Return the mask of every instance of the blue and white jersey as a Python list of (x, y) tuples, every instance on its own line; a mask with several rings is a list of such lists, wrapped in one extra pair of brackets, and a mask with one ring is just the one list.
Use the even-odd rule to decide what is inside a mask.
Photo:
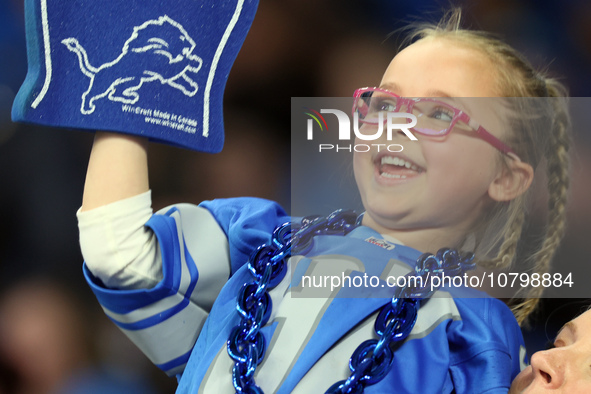
[[(108, 290), (85, 268), (85, 275), (107, 315), (163, 370), (179, 377), (178, 393), (234, 393), (231, 375), (232, 361), (227, 354), (226, 345), (230, 332), (240, 319), (236, 309), (236, 297), (242, 285), (253, 281), (245, 265), (252, 252), (263, 243), (268, 243), (275, 227), (290, 220), (278, 204), (258, 199), (242, 198), (204, 202), (199, 207), (182, 204), (156, 214), (146, 224), (157, 236), (162, 253), (164, 278), (156, 287), (143, 290)], [(401, 276), (411, 271), (421, 252), (399, 244), (393, 244), (368, 227), (360, 226), (345, 236), (317, 236), (305, 256), (292, 256), (286, 278), (270, 292), (273, 308), (267, 325), (261, 330), (267, 342), (267, 352), (255, 375), (255, 382), (267, 393), (299, 393), (324, 392), (334, 383), (349, 376), (348, 360), (360, 343), (376, 337), (373, 327), (378, 310), (391, 299), (393, 289), (386, 285), (386, 278)], [(524, 349), (521, 331), (509, 309), (500, 301), (470, 289), (444, 289), (421, 306), (416, 324), (406, 342), (396, 350), (392, 369), (382, 381), (366, 388), (365, 393), (399, 392), (404, 393), (506, 393), (512, 380), (520, 370)], [(330, 277), (361, 277), (365, 275), (381, 279), (370, 287), (331, 287)], [(198, 232), (207, 235), (207, 243), (194, 238)], [(201, 224), (188, 223), (189, 219), (198, 217)]]

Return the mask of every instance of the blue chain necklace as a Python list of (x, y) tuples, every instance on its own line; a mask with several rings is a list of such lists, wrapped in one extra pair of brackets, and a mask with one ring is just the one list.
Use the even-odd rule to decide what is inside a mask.
[[(266, 348), (266, 342), (260, 330), (268, 321), (272, 307), (269, 291), (279, 284), (286, 275), (287, 267), (287, 259), (293, 254), (305, 254), (311, 247), (314, 236), (321, 235), (345, 235), (361, 223), (353, 211), (338, 210), (326, 217), (305, 217), (298, 226), (288, 222), (274, 230), (270, 245), (262, 245), (257, 249), (248, 262), (248, 269), (254, 278), (253, 282), (244, 284), (238, 295), (236, 308), (242, 320), (232, 330), (227, 343), (227, 352), (234, 362), (232, 373), (233, 385), (237, 393), (263, 394), (262, 389), (254, 382), (254, 375), (257, 367), (264, 359)], [(473, 254), (460, 255), (455, 249), (440, 249), (435, 255), (427, 253), (420, 256), (416, 263), (415, 271), (407, 274), (407, 278), (420, 276), (421, 280), (406, 280), (407, 286), (395, 289), (395, 293), (390, 302), (382, 307), (375, 322), (374, 329), (379, 338), (367, 340), (360, 344), (351, 357), (349, 363), (351, 374), (349, 378), (335, 383), (325, 393), (355, 394), (362, 393), (365, 387), (380, 382), (388, 373), (394, 361), (393, 345), (405, 340), (414, 326), (421, 302), (431, 297), (438, 288), (431, 289), (431, 277), (443, 275), (455, 276), (474, 268)], [(423, 287), (409, 286), (422, 283)]]

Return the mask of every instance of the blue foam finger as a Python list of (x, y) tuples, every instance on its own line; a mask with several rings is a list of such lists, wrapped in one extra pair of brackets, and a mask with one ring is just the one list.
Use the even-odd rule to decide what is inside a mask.
[(27, 76), (16, 97), (12, 111), (13, 120), (52, 126), (93, 130), (106, 130), (146, 136), (156, 141), (205, 152), (220, 152), (224, 141), (222, 104), (225, 85), (232, 65), (254, 18), (258, 0), (185, 0), (163, 1), (127, 0), (25, 0), (28, 65)]

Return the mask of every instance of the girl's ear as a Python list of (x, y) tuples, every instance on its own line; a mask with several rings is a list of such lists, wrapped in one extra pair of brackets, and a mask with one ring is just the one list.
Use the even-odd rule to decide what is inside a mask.
[(528, 190), (533, 180), (534, 170), (530, 164), (522, 162), (519, 160), (512, 159), (503, 168), (495, 179), (491, 183), (488, 190), (489, 196), (496, 201), (510, 201), (524, 193)]

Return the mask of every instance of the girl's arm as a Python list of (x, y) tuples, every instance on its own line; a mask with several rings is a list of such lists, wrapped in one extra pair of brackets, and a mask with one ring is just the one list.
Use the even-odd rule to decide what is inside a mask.
[(84, 190), (82, 207), (78, 213), (81, 249), (87, 266), (91, 272), (109, 287), (124, 289), (152, 288), (162, 279), (162, 261), (157, 241), (152, 232), (143, 227), (152, 215), (151, 200), (149, 192), (147, 153), (148, 140), (145, 138), (105, 132), (97, 132), (95, 138), (90, 157)]
[[(267, 241), (274, 227), (286, 221), (285, 212), (276, 204), (260, 199), (231, 199), (206, 202), (200, 207), (190, 204), (177, 204), (152, 214), (147, 165), (147, 141), (141, 138), (98, 132), (91, 153), (81, 210), (78, 214), (81, 250), (85, 260), (84, 271), (86, 279), (106, 313), (157, 366), (171, 376), (182, 372), (215, 300), (231, 274), (231, 257), (235, 262), (234, 270), (245, 264), (254, 247)], [(230, 287), (228, 291), (234, 297), (235, 288)]]
[(81, 211), (86, 211), (114, 202), (149, 191), (147, 155), (148, 140), (146, 138), (106, 132), (97, 132), (95, 138), (90, 157), (85, 184)]

